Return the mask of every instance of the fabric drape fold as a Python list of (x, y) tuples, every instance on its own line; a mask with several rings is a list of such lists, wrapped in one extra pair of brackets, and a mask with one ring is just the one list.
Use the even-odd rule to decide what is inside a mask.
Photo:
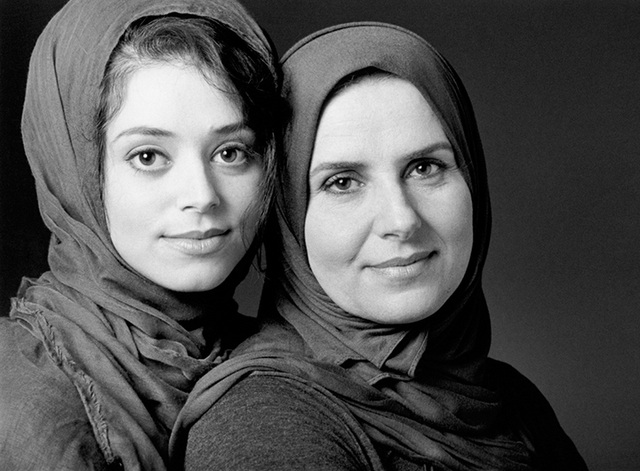
[(270, 66), (273, 81), (278, 79), (274, 53), (266, 36), (244, 8), (232, 0), (129, 0), (125, 1), (71, 0), (49, 23), (38, 40), (31, 58), (22, 123), (23, 141), (35, 181), (40, 212), (52, 235), (49, 251), (50, 271), (36, 279), (25, 279), (12, 304), (11, 315), (41, 341), (50, 358), (71, 380), (81, 397), (101, 450), (109, 463), (121, 462), (126, 469), (165, 469), (167, 443), (173, 423), (196, 379), (225, 359), (231, 349), (246, 335), (250, 324), (238, 314), (233, 291), (246, 274), (256, 249), (252, 247), (227, 280), (214, 290), (202, 293), (178, 293), (166, 290), (136, 273), (122, 260), (111, 243), (102, 204), (99, 149), (93, 131), (94, 116), (99, 102), (99, 88), (109, 56), (127, 27), (137, 19), (173, 14), (203, 17), (221, 22), (245, 39)]
[[(179, 461), (189, 427), (237, 383), (254, 372), (277, 375), (284, 374), (315, 383), (349, 408), (379, 450), (387, 450), (419, 464), (433, 465), (436, 469), (473, 470), (585, 469), (579, 454), (559, 425), (551, 408), (536, 388), (511, 367), (488, 358), (491, 337), (489, 312), (482, 289), (481, 275), (489, 245), (491, 215), (484, 155), (472, 107), (463, 85), (451, 65), (423, 39), (402, 27), (366, 21), (336, 26), (318, 32), (300, 41), (283, 56), (284, 92), (291, 109), (285, 139), (286, 171), (280, 180), (277, 198), (277, 233), (269, 241), (268, 274), (260, 309), (261, 332), (241, 345), (229, 361), (201, 378), (179, 417), (172, 436), (171, 451)], [(325, 294), (309, 267), (305, 245), (304, 230), (309, 191), (308, 176), (320, 116), (331, 92), (346, 77), (369, 68), (388, 73), (414, 84), (438, 116), (473, 198), (473, 246), (469, 265), (461, 284), (439, 311), (421, 321), (405, 325), (380, 325), (344, 312)]]

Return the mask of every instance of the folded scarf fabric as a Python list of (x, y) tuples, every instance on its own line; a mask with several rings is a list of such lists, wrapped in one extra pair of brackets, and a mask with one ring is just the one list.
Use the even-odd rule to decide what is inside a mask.
[[(175, 419), (196, 379), (226, 358), (230, 349), (246, 334), (246, 325), (233, 299), (234, 290), (246, 274), (255, 251), (251, 249), (225, 282), (209, 293), (177, 293), (158, 286), (131, 270), (116, 252), (109, 238), (102, 201), (98, 169), (100, 156), (91, 126), (99, 100), (99, 87), (110, 55), (128, 25), (141, 18), (172, 14), (196, 16), (216, 20), (240, 35), (271, 67), (271, 80), (276, 81), (275, 57), (267, 38), (242, 6), (232, 0), (129, 0), (125, 1), (71, 0), (50, 22), (38, 40), (31, 59), (22, 124), (24, 147), (35, 179), (40, 212), (52, 235), (49, 251), (50, 270), (37, 279), (25, 279), (13, 303), (10, 316), (39, 340), (49, 359), (69, 378), (81, 398), (96, 440), (107, 463), (120, 463), (127, 469), (165, 469), (169, 434)], [(0, 426), (0, 444), (11, 443), (11, 431)], [(11, 384), (3, 384), (3, 394), (30, 394), (30, 391), (11, 390)]]
[[(277, 205), (279, 237), (271, 240), (268, 277), (259, 314), (264, 320), (261, 332), (234, 352), (232, 360), (201, 378), (177, 421), (172, 440), (172, 453), (179, 457), (188, 428), (238, 382), (253, 372), (293, 375), (321, 386), (349, 408), (377, 447), (388, 449), (414, 462), (432, 465), (439, 469), (476, 470), (585, 469), (584, 463), (557, 421), (551, 407), (535, 387), (511, 367), (487, 358), (491, 340), (489, 313), (482, 290), (481, 275), (489, 243), (491, 216), (484, 155), (472, 107), (462, 83), (450, 64), (422, 38), (397, 26), (377, 23), (352, 23), (322, 30), (300, 41), (283, 57), (284, 91), (292, 111), (285, 142), (287, 172), (281, 177)], [(415, 86), (434, 110), (450, 142), (472, 196), (474, 242), (469, 265), (461, 284), (438, 312), (417, 323), (403, 325), (382, 325), (350, 315), (335, 304), (322, 289), (309, 267), (304, 237), (304, 227), (309, 194), (308, 176), (319, 119), (328, 96), (346, 76), (371, 68), (397, 76)]]

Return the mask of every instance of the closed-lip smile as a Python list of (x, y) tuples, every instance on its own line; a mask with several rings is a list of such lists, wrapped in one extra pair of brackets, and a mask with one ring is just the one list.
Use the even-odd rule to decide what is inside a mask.
[(198, 230), (194, 230), (176, 234), (165, 235), (161, 238), (168, 246), (181, 253), (188, 256), (208, 256), (216, 253), (223, 248), (228, 240), (226, 236), (231, 233), (231, 229), (223, 229), (213, 228), (205, 231)]
[(371, 265), (372, 268), (381, 269), (396, 267), (401, 267), (410, 265), (417, 262), (431, 257), (436, 251), (426, 251), (415, 253), (408, 257), (395, 257), (378, 264)]
[(178, 234), (165, 235), (164, 238), (177, 239), (195, 239), (199, 240), (206, 239), (217, 236), (222, 235), (228, 232), (228, 230), (214, 228), (204, 231), (198, 230), (194, 230)]
[(394, 257), (378, 264), (372, 265), (368, 267), (373, 273), (382, 277), (392, 283), (403, 285), (418, 280), (425, 271), (429, 262), (438, 252), (434, 250), (415, 253), (407, 257)]

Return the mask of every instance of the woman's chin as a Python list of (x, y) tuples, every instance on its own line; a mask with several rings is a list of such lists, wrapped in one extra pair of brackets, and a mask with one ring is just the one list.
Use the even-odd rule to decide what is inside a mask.
[(356, 310), (349, 311), (357, 316), (379, 324), (390, 325), (399, 324), (399, 325), (415, 323), (425, 319), (431, 316), (437, 312), (446, 300), (446, 296), (435, 293), (429, 292), (424, 289), (406, 293), (397, 293), (393, 295), (381, 292), (376, 295), (368, 296), (367, 301)]

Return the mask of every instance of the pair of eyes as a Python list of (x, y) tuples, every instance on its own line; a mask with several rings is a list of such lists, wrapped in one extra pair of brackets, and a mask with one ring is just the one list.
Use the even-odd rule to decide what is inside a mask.
[[(422, 160), (411, 163), (403, 173), (403, 178), (410, 179), (429, 179), (441, 175), (442, 171), (446, 169), (447, 165), (443, 162), (439, 160)], [(341, 172), (328, 178), (322, 185), (321, 190), (333, 193), (348, 193), (355, 190), (354, 186), (359, 187), (364, 185), (361, 179), (357, 176), (356, 172), (350, 171)]]
[[(170, 164), (170, 158), (155, 149), (142, 149), (131, 155), (128, 160), (133, 167), (138, 170), (151, 172), (160, 170), (166, 167)], [(219, 150), (211, 156), (211, 161), (225, 165), (240, 166), (246, 163), (251, 158), (255, 156), (255, 153), (243, 145), (237, 144), (227, 146)]]

